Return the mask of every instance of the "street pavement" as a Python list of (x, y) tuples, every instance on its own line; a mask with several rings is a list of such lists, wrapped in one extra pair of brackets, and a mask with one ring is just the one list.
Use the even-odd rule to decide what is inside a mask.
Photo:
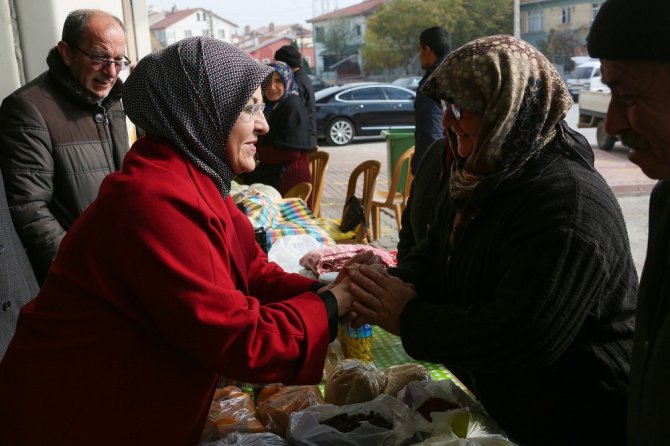
[[(609, 152), (596, 149), (595, 129), (578, 129), (594, 147), (596, 168), (611, 187), (622, 209), (628, 230), (632, 253), (638, 273), (641, 273), (646, 252), (647, 236), (647, 217), (649, 194), (655, 182), (644, 175), (637, 166), (628, 161), (626, 148), (618, 144)], [(321, 146), (320, 149), (330, 153), (330, 161), (326, 175), (322, 207), (323, 216), (337, 218), (341, 216), (349, 176), (354, 167), (367, 159), (377, 159), (383, 164), (376, 185), (377, 190), (388, 190), (388, 181), (390, 177), (387, 159), (388, 153), (387, 144), (382, 138), (363, 141), (357, 141), (347, 146)], [(389, 250), (395, 250), (398, 239), (397, 227), (392, 212), (382, 208), (382, 237), (372, 243)], [(578, 106), (573, 106), (565, 120), (575, 129), (578, 116)], [(360, 189), (356, 194), (360, 196)]]

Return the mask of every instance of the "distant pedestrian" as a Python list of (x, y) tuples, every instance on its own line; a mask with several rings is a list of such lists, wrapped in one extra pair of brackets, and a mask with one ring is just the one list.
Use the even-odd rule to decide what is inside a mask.
[(651, 193), (647, 254), (641, 278), (636, 317), (636, 327), (629, 383), (627, 437), (630, 446), (654, 446), (667, 445), (670, 440), (670, 413), (667, 408), (670, 397), (670, 105), (670, 41), (667, 34), (670, 29), (670, 6), (666, 0), (608, 0), (601, 7), (595, 19), (588, 37), (588, 49), (591, 56), (601, 59), (602, 80), (611, 87), (611, 98), (606, 118), (606, 129), (608, 133), (619, 136), (623, 144), (631, 148), (629, 157), (648, 177), (660, 180)]
[(422, 69), (426, 70), (424, 75), (419, 84), (415, 101), (415, 154), (412, 161), (411, 170), (415, 174), (422, 158), (431, 144), (444, 136), (444, 127), (442, 121), (444, 113), (440, 103), (422, 93), (421, 89), (427, 80), (437, 67), (446, 57), (450, 51), (451, 39), (449, 32), (441, 26), (435, 26), (425, 30), (419, 35), (418, 54)]
[(275, 52), (275, 60), (286, 63), (293, 71), (299, 95), (303, 102), (307, 111), (310, 123), (309, 130), (309, 144), (313, 147), (317, 147), (317, 125), (316, 104), (314, 90), (312, 82), (306, 72), (302, 67), (302, 56), (296, 47), (292, 45), (284, 45)]

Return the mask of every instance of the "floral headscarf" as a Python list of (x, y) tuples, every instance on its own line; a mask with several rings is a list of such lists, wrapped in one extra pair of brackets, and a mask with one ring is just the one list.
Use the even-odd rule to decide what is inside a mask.
[(240, 50), (218, 39), (203, 37), (194, 37), (182, 40), (142, 59), (124, 84), (123, 99), (125, 111), (130, 120), (148, 133), (166, 138), (208, 174), (213, 180), (224, 198), (229, 194), (231, 181), (236, 174), (230, 169), (226, 144), (232, 128), (250, 97), (261, 84), (269, 81), (272, 69), (256, 62)]
[[(452, 52), (427, 81), (422, 91), (432, 98), (448, 100), (483, 117), (483, 125), (472, 154), (465, 160), (457, 160), (452, 171), (451, 189), (455, 196), (462, 198), (472, 191), (483, 177), (511, 169), (519, 169), (523, 163), (550, 141), (555, 135), (559, 124), (571, 106), (572, 100), (563, 80), (550, 62), (536, 48), (521, 40), (505, 34), (475, 40)], [(448, 130), (448, 138), (453, 148), (456, 144), (456, 137)]]
[(299, 94), (292, 69), (286, 63), (279, 61), (268, 64), (268, 66), (274, 69), (278, 73), (282, 80), (284, 85), (284, 94), (275, 102), (266, 101), (266, 115), (269, 115), (275, 105), (291, 95), (299, 95)]

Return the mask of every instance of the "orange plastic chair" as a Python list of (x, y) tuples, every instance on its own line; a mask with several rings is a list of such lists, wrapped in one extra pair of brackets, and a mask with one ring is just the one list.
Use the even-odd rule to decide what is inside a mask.
[(325, 178), (329, 160), (329, 152), (319, 151), (317, 146), (317, 150), (309, 154), (310, 160), (310, 170), (312, 178), (312, 194), (309, 204), (313, 214), (317, 218), (321, 216), (321, 203), (325, 182)]
[(363, 207), (366, 224), (360, 225), (354, 230), (347, 233), (342, 233), (339, 229), (339, 224), (342, 219), (320, 219), (321, 223), (337, 244), (346, 243), (353, 243), (355, 244), (368, 243), (371, 238), (369, 229), (372, 201), (377, 178), (382, 164), (376, 160), (367, 160), (358, 165), (352, 172), (349, 177), (342, 217), (344, 217), (344, 211), (349, 198), (355, 195), (360, 176), (363, 175), (362, 188), (362, 192), (360, 200)]
[[(401, 228), (401, 216), (406, 206), (413, 178), (410, 166), (415, 150), (414, 145), (403, 153), (397, 160), (394, 166), (390, 186), (388, 191), (376, 191), (371, 205), (372, 211), (372, 216), (373, 240), (378, 240), (381, 236), (381, 229), (380, 214), (381, 208), (387, 208), (394, 211), (398, 232)], [(402, 192), (397, 191), (399, 185), (403, 174), (405, 179), (404, 187)]]
[(302, 182), (295, 185), (290, 189), (286, 192), (283, 198), (300, 198), (306, 202), (311, 193), (312, 189), (312, 184), (308, 182)]

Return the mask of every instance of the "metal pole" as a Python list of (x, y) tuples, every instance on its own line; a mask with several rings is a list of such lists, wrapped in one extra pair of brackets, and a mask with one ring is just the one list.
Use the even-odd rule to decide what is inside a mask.
[(513, 3), (513, 33), (514, 37), (519, 38), (520, 38), (520, 0), (514, 0)]

